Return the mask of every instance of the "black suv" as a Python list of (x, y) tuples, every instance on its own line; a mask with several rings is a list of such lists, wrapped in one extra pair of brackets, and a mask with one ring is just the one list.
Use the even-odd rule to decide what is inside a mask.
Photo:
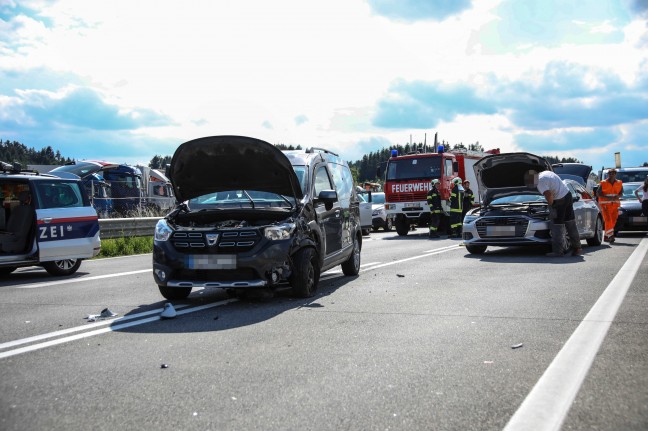
[(194, 287), (226, 288), (235, 290), (292, 288), (292, 294), (301, 297), (314, 296), (321, 272), (340, 264), (345, 275), (357, 275), (360, 267), (362, 236), (359, 215), (359, 204), (349, 166), (335, 154), (321, 149), (283, 152), (267, 142), (244, 136), (213, 136), (185, 142), (175, 151), (168, 171), (179, 205), (156, 225), (153, 256), (153, 275), (162, 295), (168, 299), (185, 299)]

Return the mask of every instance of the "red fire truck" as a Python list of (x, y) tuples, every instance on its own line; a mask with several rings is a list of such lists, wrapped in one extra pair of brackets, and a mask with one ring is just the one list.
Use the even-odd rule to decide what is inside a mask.
[(393, 223), (399, 236), (407, 235), (412, 226), (427, 226), (430, 219), (430, 214), (427, 202), (427, 194), (430, 188), (430, 181), (435, 178), (440, 180), (439, 190), (442, 198), (443, 213), (440, 229), (447, 230), (449, 210), (449, 199), (452, 187), (451, 182), (457, 176), (470, 181), (476, 199), (478, 199), (477, 186), (473, 166), (476, 161), (489, 154), (500, 154), (499, 149), (490, 150), (485, 152), (461, 150), (444, 151), (443, 145), (439, 145), (436, 152), (420, 152), (404, 155), (398, 155), (397, 150), (393, 150), (390, 159), (386, 162), (384, 187), (385, 197), (385, 205), (387, 216), (393, 218)]

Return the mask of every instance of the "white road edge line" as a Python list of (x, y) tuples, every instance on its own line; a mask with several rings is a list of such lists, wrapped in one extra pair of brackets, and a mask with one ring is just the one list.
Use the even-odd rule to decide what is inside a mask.
[(15, 286), (15, 288), (20, 289), (29, 289), (41, 287), (46, 287), (55, 285), (90, 281), (121, 276), (137, 274), (141, 273), (152, 272), (152, 269), (147, 269), (143, 270), (140, 270), (118, 273), (87, 277), (82, 277), (67, 279), (59, 280), (48, 282), (37, 283), (29, 285), (25, 285)]
[[(0, 352), (0, 359), (57, 345), (85, 338), (131, 327), (160, 320), (159, 315), (147, 318), (129, 322), (100, 329), (53, 340), (16, 349), (3, 352)], [(176, 315), (181, 315), (225, 305), (229, 303), (239, 301), (235, 298), (230, 299), (178, 311)]]
[(509, 421), (503, 431), (531, 430), (559, 430), (562, 425), (603, 341), (648, 250), (648, 239), (644, 238), (605, 290), (557, 355)]
[[(95, 328), (112, 324), (116, 322), (131, 320), (154, 314), (158, 314), (162, 312), (164, 308), (160, 308), (145, 312), (109, 319), (102, 320), (84, 325), (65, 329), (48, 333), (25, 338), (3, 343), (0, 344), (0, 350), (20, 345), (60, 336), (72, 333), (84, 331)], [(174, 307), (180, 309), (188, 307), (188, 304), (180, 304)]]

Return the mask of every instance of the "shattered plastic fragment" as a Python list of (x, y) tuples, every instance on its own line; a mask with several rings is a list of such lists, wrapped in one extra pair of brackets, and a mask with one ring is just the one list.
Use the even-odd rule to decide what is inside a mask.
[(176, 317), (176, 312), (172, 304), (167, 302), (164, 306), (162, 313), (160, 314), (160, 318), (165, 319), (171, 319)]
[(405, 275), (401, 274), (395, 274), (399, 277), (405, 277)]
[(100, 314), (100, 317), (106, 318), (111, 317), (115, 317), (119, 314), (113, 312), (107, 308), (106, 308), (102, 310)]
[(160, 368), (165, 369), (169, 367), (169, 365), (167, 364), (161, 364)]
[(519, 344), (512, 345), (511, 348), (514, 349), (520, 348), (523, 347), (523, 343), (519, 343)]

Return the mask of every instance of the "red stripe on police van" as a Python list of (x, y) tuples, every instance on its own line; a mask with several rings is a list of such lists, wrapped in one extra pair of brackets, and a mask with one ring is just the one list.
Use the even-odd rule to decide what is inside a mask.
[(98, 220), (98, 216), (86, 216), (84, 217), (79, 217), (57, 218), (48, 219), (50, 220), (47, 222), (45, 222), (44, 219), (39, 219), (36, 224), (47, 224), (58, 223), (73, 222), (94, 221)]

